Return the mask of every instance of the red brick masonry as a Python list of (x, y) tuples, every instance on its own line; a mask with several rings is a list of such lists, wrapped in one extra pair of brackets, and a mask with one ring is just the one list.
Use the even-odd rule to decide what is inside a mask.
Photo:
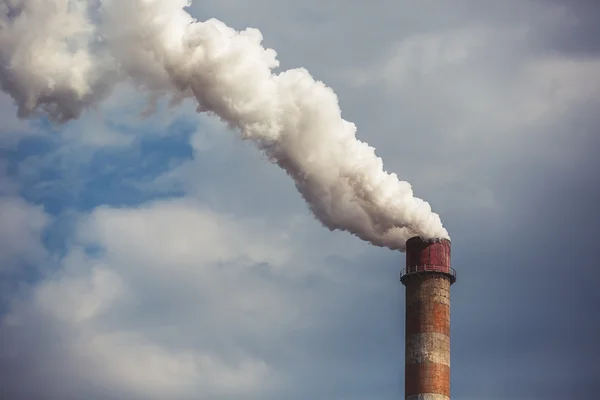
[[(407, 242), (407, 270), (415, 271), (403, 279), (406, 289), (405, 396), (407, 398), (422, 398), (417, 395), (434, 395), (450, 397), (450, 293), (451, 277), (443, 272), (450, 271), (450, 242), (446, 240), (426, 241), (414, 237)], [(420, 267), (435, 265), (440, 272), (432, 272)]]
[(407, 365), (405, 375), (406, 382), (405, 385), (405, 397), (413, 395), (429, 393), (441, 394), (450, 397), (450, 367), (444, 365), (429, 363), (431, 364), (425, 364)]

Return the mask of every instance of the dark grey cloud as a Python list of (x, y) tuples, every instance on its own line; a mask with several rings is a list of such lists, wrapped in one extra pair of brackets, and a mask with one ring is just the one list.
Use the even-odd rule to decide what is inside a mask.
[(566, 17), (567, 22), (556, 26), (548, 26), (546, 33), (541, 39), (543, 46), (549, 50), (574, 57), (581, 58), (597, 58), (600, 54), (600, 28), (597, 21), (600, 17), (600, 4), (593, 0), (576, 0), (567, 2), (561, 1), (539, 2), (542, 6), (550, 4), (554, 4)]

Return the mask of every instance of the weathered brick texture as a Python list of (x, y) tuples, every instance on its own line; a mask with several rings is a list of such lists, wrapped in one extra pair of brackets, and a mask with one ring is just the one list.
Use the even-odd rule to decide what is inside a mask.
[(406, 397), (406, 400), (450, 400), (450, 397), (443, 395), (430, 393), (426, 393), (424, 394), (420, 394)]
[(451, 279), (447, 274), (422, 270), (418, 267), (420, 262), (434, 263), (443, 270), (450, 270), (450, 246), (448, 241), (427, 241), (411, 239), (407, 245), (407, 267), (412, 267), (415, 272), (402, 280), (406, 287), (406, 326), (405, 349), (405, 399), (410, 400), (448, 400), (450, 395), (450, 293)]
[(435, 363), (450, 366), (450, 339), (447, 335), (435, 332), (412, 334), (406, 338), (406, 364)]

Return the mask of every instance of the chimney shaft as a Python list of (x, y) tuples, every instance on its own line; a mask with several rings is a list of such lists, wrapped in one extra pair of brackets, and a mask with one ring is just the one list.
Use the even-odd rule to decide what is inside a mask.
[(406, 242), (406, 266), (401, 275), (401, 281), (406, 287), (405, 361), (405, 400), (450, 400), (450, 286), (456, 279), (455, 271), (450, 267), (450, 258), (451, 248), (450, 241), (445, 239), (425, 240), (419, 237), (413, 237)]

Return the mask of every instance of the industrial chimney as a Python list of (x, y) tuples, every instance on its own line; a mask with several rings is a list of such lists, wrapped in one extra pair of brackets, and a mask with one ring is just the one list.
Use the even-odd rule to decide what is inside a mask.
[(451, 244), (449, 240), (443, 239), (426, 240), (419, 237), (413, 237), (406, 242), (406, 268), (402, 271), (400, 280), (406, 287), (405, 361), (405, 400), (450, 400), (450, 286), (456, 281), (456, 271), (450, 267), (451, 251)]

